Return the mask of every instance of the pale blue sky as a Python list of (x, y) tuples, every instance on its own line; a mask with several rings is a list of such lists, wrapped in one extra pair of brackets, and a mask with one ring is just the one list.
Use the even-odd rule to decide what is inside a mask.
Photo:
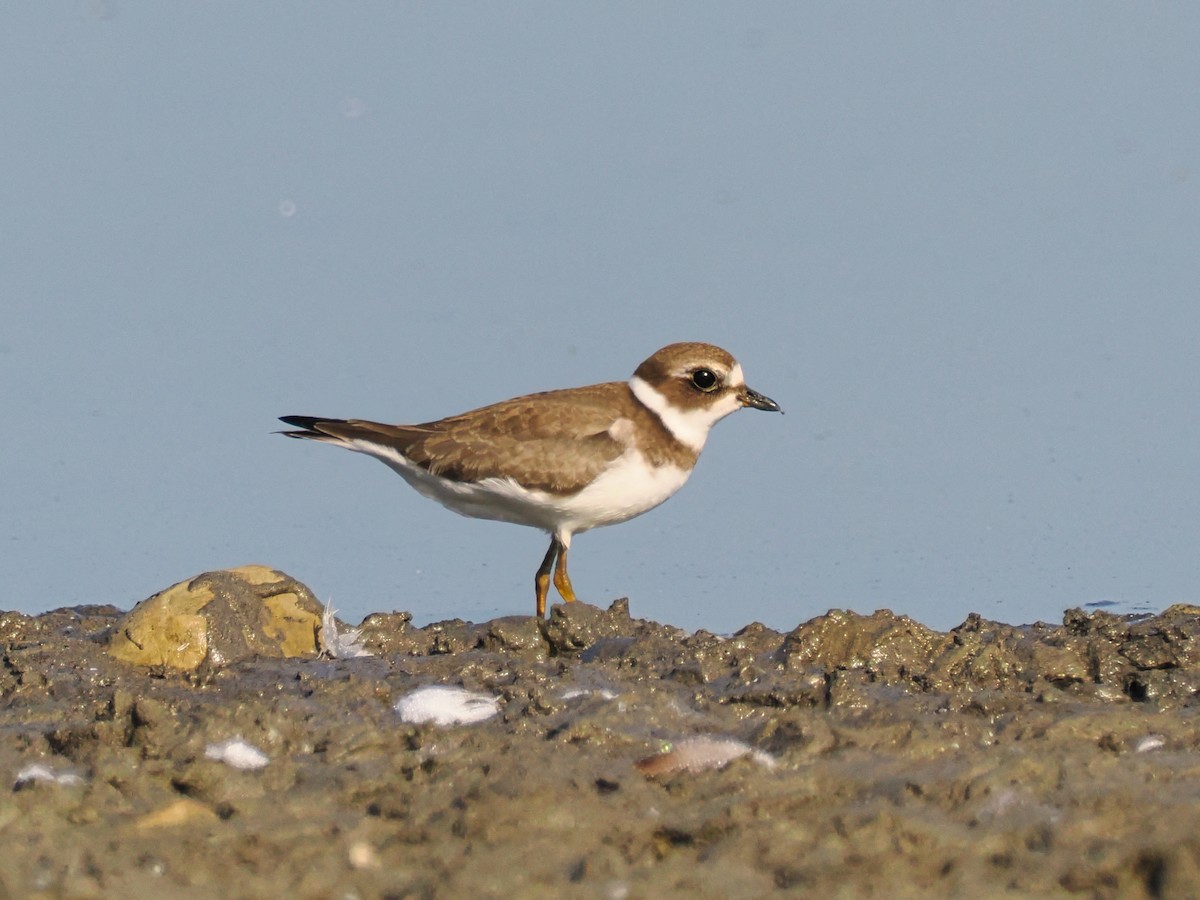
[(602, 603), (628, 593), (636, 616), (726, 631), (756, 619), (783, 629), (832, 607), (890, 608), (944, 628), (974, 612), (1011, 622), (1058, 618), (1064, 607), (1107, 600), (1135, 610), (1195, 599), (1200, 543), (1196, 397), (1200, 358), (1200, 5), (1175, 3), (516, 3), (76, 3), (0, 5), (0, 383), (6, 415), (0, 507), (1, 607), (33, 611), (90, 601), (125, 606), (202, 570), (257, 561), (289, 571), (355, 619), (374, 610), (411, 609), (419, 621), (527, 613), (545, 538), (532, 530), (460, 518), (419, 497), (376, 461), (272, 437), (280, 413), (422, 421), (532, 390), (623, 378), (650, 352), (673, 340), (712, 340), (738, 355), (751, 384), (785, 406), (785, 418), (744, 412), (718, 425), (695, 477), (672, 501), (638, 520), (576, 538), (571, 571), (581, 598)]

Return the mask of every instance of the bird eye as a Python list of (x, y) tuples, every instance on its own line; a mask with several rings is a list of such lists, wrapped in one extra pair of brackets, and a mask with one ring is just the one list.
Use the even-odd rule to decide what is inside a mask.
[(691, 383), (698, 389), (705, 392), (710, 392), (716, 389), (719, 384), (719, 378), (711, 369), (705, 368), (701, 368), (694, 371), (691, 376)]

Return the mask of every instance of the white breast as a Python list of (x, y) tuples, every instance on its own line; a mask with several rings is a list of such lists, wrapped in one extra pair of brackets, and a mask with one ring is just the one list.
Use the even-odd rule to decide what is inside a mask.
[(569, 533), (622, 522), (648, 511), (664, 502), (683, 486), (693, 470), (670, 465), (652, 466), (636, 449), (629, 449), (600, 474), (598, 478), (576, 495), (561, 501)]

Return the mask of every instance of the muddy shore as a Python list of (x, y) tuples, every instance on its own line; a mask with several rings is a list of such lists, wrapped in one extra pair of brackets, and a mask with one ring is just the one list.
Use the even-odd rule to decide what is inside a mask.
[[(799, 896), (972, 896), (1179, 897), (1200, 896), (1200, 608), (1180, 605), (1148, 618), (1068, 611), (1062, 623), (1015, 627), (973, 617), (946, 633), (883, 610), (869, 617), (834, 611), (782, 633), (751, 623), (733, 636), (691, 633), (630, 616), (628, 603), (556, 605), (547, 621), (517, 616), (478, 624), (450, 620), (415, 629), (403, 612), (370, 616), (355, 640), (330, 643), (315, 626), (322, 609), (303, 586), (277, 573), (245, 589), (219, 578), (187, 583), (183, 626), (144, 626), (113, 606), (75, 607), (34, 616), (0, 613), (0, 836), (0, 894), (15, 897), (755, 897), (790, 891)], [(446, 725), (417, 719), (455, 698), (421, 691), (434, 684), (464, 687), (477, 720)], [(184, 655), (132, 663), (124, 653), (168, 632)], [(312, 645), (283, 636), (286, 618)]]

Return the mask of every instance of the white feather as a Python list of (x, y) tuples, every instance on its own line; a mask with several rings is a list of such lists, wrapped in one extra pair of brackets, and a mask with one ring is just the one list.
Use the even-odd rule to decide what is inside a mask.
[(207, 745), (204, 757), (225, 763), (234, 768), (242, 770), (255, 770), (265, 767), (270, 761), (268, 756), (264, 752), (247, 742), (240, 735), (225, 741)]
[(403, 721), (416, 724), (427, 723), (443, 726), (478, 723), (499, 713), (499, 700), (489, 695), (469, 691), (461, 687), (436, 685), (431, 685), (419, 688), (399, 699), (393, 706)]
[(14, 789), (19, 788), (33, 782), (40, 782), (56, 784), (62, 786), (75, 786), (84, 784), (84, 778), (71, 770), (56, 770), (43, 763), (30, 763), (17, 772), (14, 781)]

